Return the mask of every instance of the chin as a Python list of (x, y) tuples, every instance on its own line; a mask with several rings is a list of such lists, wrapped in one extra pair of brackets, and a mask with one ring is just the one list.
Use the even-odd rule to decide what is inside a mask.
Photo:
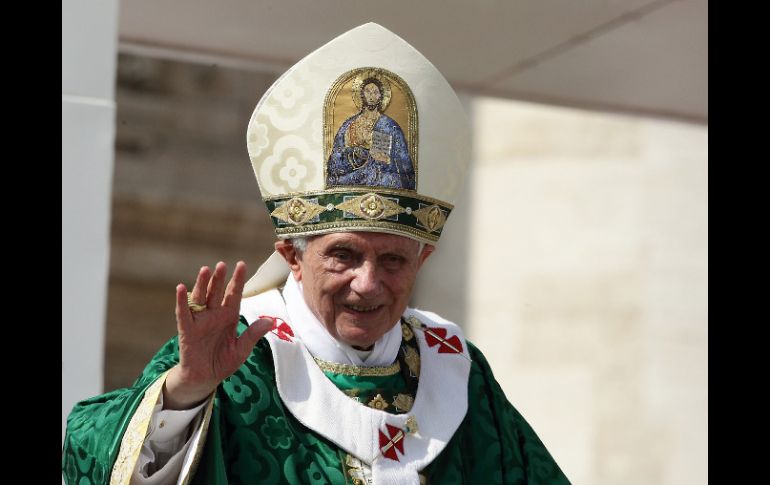
[(343, 326), (338, 328), (338, 332), (339, 339), (349, 345), (366, 348), (372, 345), (384, 335), (384, 332), (373, 332), (372, 330), (358, 326), (354, 324), (343, 324)]
[(349, 345), (359, 347), (366, 348), (374, 344), (380, 337), (373, 338), (368, 332), (356, 331), (349, 331), (345, 332), (339, 333), (340, 340)]

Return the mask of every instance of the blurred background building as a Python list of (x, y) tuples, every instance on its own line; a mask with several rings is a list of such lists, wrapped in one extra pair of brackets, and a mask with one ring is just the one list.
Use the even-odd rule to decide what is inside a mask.
[(200, 265), (245, 260), (253, 271), (272, 250), (273, 232), (245, 150), (245, 129), (256, 103), (272, 82), (298, 59), (344, 31), (372, 20), (399, 34), (429, 58), (456, 88), (472, 119), (474, 155), (463, 192), (435, 255), (420, 276), (413, 305), (436, 311), (460, 324), (487, 356), (508, 397), (533, 426), (575, 484), (702, 484), (708, 482), (708, 304), (708, 9), (706, 0), (655, 1), (383, 2), (309, 1), (253, 2), (71, 0), (62, 8), (62, 279), (64, 306), (62, 316), (62, 424), (75, 401), (131, 383), (162, 343), (175, 334), (173, 287), (181, 281), (190, 285)]

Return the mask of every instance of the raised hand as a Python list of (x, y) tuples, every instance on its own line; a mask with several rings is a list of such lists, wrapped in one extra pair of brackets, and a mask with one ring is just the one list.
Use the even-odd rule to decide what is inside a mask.
[[(239, 261), (226, 288), (224, 282), (227, 271), (226, 263), (220, 262), (216, 265), (213, 275), (208, 267), (201, 267), (189, 300), (185, 284), (179, 284), (176, 288), (176, 313), (180, 361), (169, 373), (164, 388), (164, 409), (188, 409), (205, 399), (221, 381), (236, 371), (247, 359), (256, 343), (272, 326), (272, 320), (260, 320), (253, 323), (239, 338), (236, 334), (241, 297), (245, 281), (246, 267), (245, 262)], [(198, 312), (198, 307), (206, 307)]]

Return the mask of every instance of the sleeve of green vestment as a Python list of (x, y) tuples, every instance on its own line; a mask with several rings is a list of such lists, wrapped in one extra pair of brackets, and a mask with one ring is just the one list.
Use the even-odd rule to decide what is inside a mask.
[(555, 485), (569, 484), (569, 481), (533, 429), (508, 400), (495, 378), (489, 365), (482, 353), (469, 342), (469, 350), (474, 366), (478, 366), (486, 387), (486, 396), (494, 418), (497, 422), (501, 447), (500, 464), (502, 472), (502, 484)]
[(79, 402), (74, 407), (67, 420), (67, 428), (63, 446), (62, 460), (63, 474), (66, 483), (71, 484), (89, 483), (98, 484), (109, 482), (113, 465), (120, 449), (122, 439), (128, 425), (137, 407), (142, 400), (146, 389), (156, 381), (158, 377), (178, 363), (178, 344), (176, 336), (164, 345), (145, 368), (142, 374), (130, 388), (120, 389)]

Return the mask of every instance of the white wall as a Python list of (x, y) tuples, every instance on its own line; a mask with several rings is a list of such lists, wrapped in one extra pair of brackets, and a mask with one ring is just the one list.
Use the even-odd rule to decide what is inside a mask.
[(474, 160), (471, 191), (467, 334), (484, 351), (510, 401), (523, 412), (574, 484), (647, 484), (675, 485), (707, 483), (708, 424), (707, 419), (707, 263), (708, 239), (707, 206), (708, 127), (586, 112), (481, 98), (474, 105)]
[(62, 395), (62, 440), (67, 416), (75, 402), (102, 392), (104, 337), (104, 322), (109, 254), (109, 229), (112, 176), (115, 105), (114, 100), (114, 85), (117, 39), (118, 0), (70, 0), (62, 4)]

